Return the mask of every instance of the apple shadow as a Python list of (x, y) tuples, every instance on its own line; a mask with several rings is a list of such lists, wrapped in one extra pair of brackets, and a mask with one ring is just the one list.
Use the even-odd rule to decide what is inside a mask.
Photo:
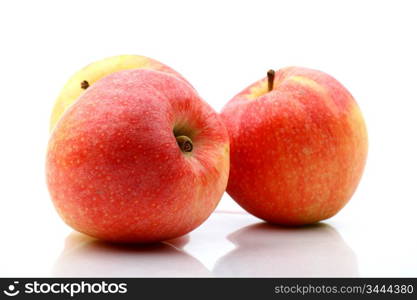
[(229, 240), (236, 245), (236, 248), (218, 260), (213, 270), (214, 276), (225, 277), (358, 277), (358, 267), (356, 255), (332, 226), (322, 223), (304, 227), (293, 228), (281, 227), (264, 223), (258, 223), (238, 230), (228, 236)]
[(187, 236), (164, 242), (145, 245), (138, 245), (116, 244), (103, 242), (89, 237), (80, 233), (73, 232), (66, 237), (64, 249), (56, 261), (52, 271), (52, 276), (63, 277), (212, 277), (211, 273), (202, 263), (192, 256), (181, 249), (184, 245), (188, 243), (189, 237)]

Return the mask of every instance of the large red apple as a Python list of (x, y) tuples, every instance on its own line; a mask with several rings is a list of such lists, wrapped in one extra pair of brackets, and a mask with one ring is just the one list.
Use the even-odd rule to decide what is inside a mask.
[(357, 187), (363, 171), (367, 154), (367, 134), (364, 120), (357, 104), (350, 93), (334, 78), (320, 71), (296, 67), (289, 67), (276, 72), (272, 71), (268, 72), (268, 77), (253, 84), (234, 97), (223, 109), (222, 116), (228, 130), (230, 139), (231, 167), (227, 191), (235, 201), (250, 213), (269, 222), (287, 225), (299, 225), (313, 223), (333, 216), (348, 202)]
[(100, 239), (118, 242), (152, 242), (170, 239), (185, 234), (200, 225), (215, 208), (225, 190), (229, 169), (229, 144), (227, 132), (218, 114), (203, 101), (189, 84), (175, 76), (162, 72), (142, 69), (116, 72), (96, 82), (66, 111), (54, 130), (49, 141), (47, 157), (47, 182), (54, 205), (65, 222), (76, 230)]

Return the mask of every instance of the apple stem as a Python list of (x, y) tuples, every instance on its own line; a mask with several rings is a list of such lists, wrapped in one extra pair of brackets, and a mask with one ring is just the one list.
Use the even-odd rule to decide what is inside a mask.
[(86, 89), (90, 86), (89, 85), (88, 81), (85, 80), (81, 82), (81, 87), (82, 89)]
[(193, 144), (191, 139), (189, 137), (185, 136), (176, 136), (176, 138), (178, 145), (181, 150), (181, 151), (186, 152), (192, 152), (193, 148)]
[(274, 82), (275, 75), (275, 71), (272, 69), (271, 69), (267, 72), (268, 84), (268, 92), (272, 91)]

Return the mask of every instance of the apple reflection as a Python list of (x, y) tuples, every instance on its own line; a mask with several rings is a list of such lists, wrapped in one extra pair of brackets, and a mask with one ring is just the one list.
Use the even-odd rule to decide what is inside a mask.
[(306, 227), (292, 228), (279, 227), (265, 223), (257, 223), (243, 228), (229, 235), (228, 239), (235, 244), (236, 248), (224, 256), (217, 262), (213, 271), (216, 276), (227, 277), (354, 277), (358, 276), (358, 269), (356, 255), (334, 228), (329, 225), (322, 223)]
[(64, 249), (54, 266), (53, 271), (53, 276), (64, 277), (191, 277), (207, 277), (211, 276), (210, 271), (199, 261), (181, 249), (188, 241), (189, 237), (187, 236), (165, 242), (146, 245), (121, 245), (102, 242), (79, 233), (73, 232), (66, 239)]

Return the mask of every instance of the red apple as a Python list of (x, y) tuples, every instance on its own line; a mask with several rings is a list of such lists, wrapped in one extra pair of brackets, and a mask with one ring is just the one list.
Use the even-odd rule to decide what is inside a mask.
[(350, 93), (334, 78), (320, 71), (297, 67), (290, 67), (275, 72), (271, 70), (265, 78), (253, 84), (234, 97), (224, 108), (221, 114), (229, 133), (230, 141), (230, 173), (227, 191), (236, 202), (253, 215), (272, 223), (287, 225), (299, 225), (313, 223), (333, 216), (348, 202), (357, 187), (363, 171), (367, 154), (367, 134), (364, 120), (357, 104)]
[(218, 114), (203, 101), (189, 84), (173, 75), (158, 71), (139, 69), (113, 73), (95, 83), (65, 113), (56, 126), (49, 141), (46, 166), (48, 187), (55, 207), (65, 222), (76, 230), (103, 240), (118, 242), (155, 242), (174, 238), (185, 234), (200, 225), (215, 208), (225, 190), (229, 169), (229, 144), (227, 132)]

